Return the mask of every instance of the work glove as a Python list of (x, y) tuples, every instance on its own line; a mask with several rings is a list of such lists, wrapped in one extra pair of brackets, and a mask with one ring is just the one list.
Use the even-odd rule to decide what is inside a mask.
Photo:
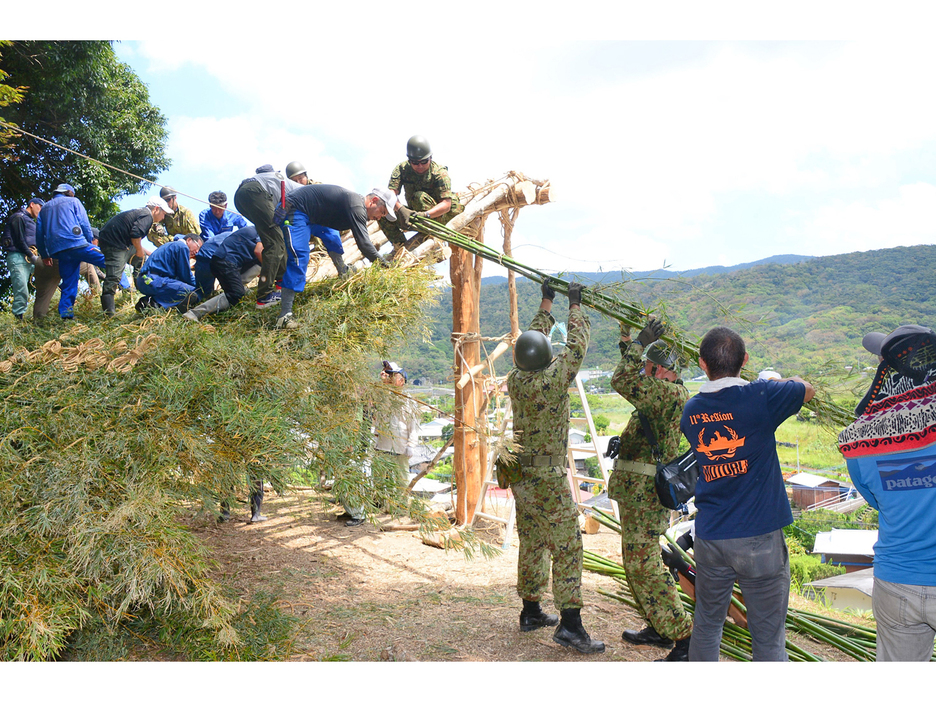
[(384, 268), (390, 268), (391, 263), (384, 255), (378, 254), (373, 263), (378, 265)]
[(414, 212), (413, 210), (405, 206), (402, 206), (396, 213), (397, 219), (400, 229), (405, 231), (412, 230), (410, 223), (410, 219)]
[(568, 289), (569, 306), (580, 305), (581, 303), (581, 293), (586, 288), (582, 284), (575, 282), (569, 284)]
[(637, 341), (645, 348), (662, 337), (665, 330), (663, 323), (651, 316), (647, 324), (638, 335)]
[(279, 226), (283, 225), (286, 221), (288, 216), (288, 212), (286, 208), (283, 208), (281, 204), (277, 204), (274, 211), (272, 222), (275, 226)]
[(548, 283), (548, 279), (542, 283), (541, 289), (542, 293), (542, 298), (547, 300), (553, 301), (555, 297), (555, 292)]

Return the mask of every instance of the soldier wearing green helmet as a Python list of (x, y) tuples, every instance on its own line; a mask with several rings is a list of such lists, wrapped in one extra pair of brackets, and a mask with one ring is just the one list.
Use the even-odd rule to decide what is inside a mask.
[(406, 147), (407, 160), (397, 165), (391, 173), (388, 188), (398, 196), (402, 191), (405, 195), (406, 206), (399, 205), (397, 209), (398, 221), (393, 223), (385, 218), (378, 222), (381, 230), (396, 250), (403, 247), (411, 250), (425, 238), (420, 234), (407, 241), (404, 231), (409, 230), (409, 216), (416, 213), (445, 224), (465, 209), (452, 191), (448, 168), (433, 161), (431, 148), (427, 139), (420, 135), (414, 135), (408, 141)]
[[(514, 438), (521, 452), (516, 458), (520, 475), (510, 485), (515, 498), (519, 540), (517, 592), (523, 603), (520, 615), (520, 631), (529, 631), (559, 624), (553, 635), (553, 641), (583, 653), (604, 652), (604, 643), (591, 639), (582, 625), (580, 613), (583, 603), (581, 588), (583, 545), (578, 523), (578, 511), (573, 500), (566, 475), (570, 403), (568, 390), (583, 362), (589, 340), (590, 322), (581, 309), (582, 284), (569, 283), (569, 313), (567, 345), (554, 359), (547, 334), (555, 323), (551, 310), (555, 293), (545, 281), (542, 286), (542, 302), (529, 330), (520, 336), (515, 347), (515, 369), (509, 373), (507, 381), (508, 393), (512, 401)], [(552, 562), (552, 592), (560, 617), (543, 612), (540, 602), (546, 591)]]
[[(621, 520), (622, 558), (627, 578), (638, 610), (648, 624), (641, 630), (623, 630), (622, 640), (633, 645), (652, 645), (670, 650), (664, 661), (687, 661), (693, 621), (682, 605), (676, 587), (662, 561), (659, 537), (669, 526), (669, 510), (660, 503), (654, 484), (657, 461), (669, 461), (677, 456), (681, 434), (679, 424), (683, 408), (690, 394), (678, 378), (681, 361), (675, 348), (670, 348), (661, 338), (666, 330), (663, 323), (651, 316), (647, 324), (632, 341), (630, 327), (622, 325), (620, 342), (621, 359), (612, 377), (611, 386), (636, 408), (620, 437), (619, 449), (608, 485), (608, 496), (618, 503)], [(641, 414), (654, 435), (652, 441), (644, 432)], [(659, 456), (654, 455), (653, 444), (659, 445)]]
[[(172, 240), (177, 236), (184, 236), (188, 234), (200, 234), (201, 230), (198, 222), (198, 218), (193, 211), (178, 202), (178, 193), (172, 188), (165, 186), (160, 189), (159, 195), (169, 206), (173, 210), (173, 214), (167, 214), (161, 223), (153, 223), (147, 235), (147, 239), (157, 247)], [(139, 265), (134, 265), (137, 270)]]

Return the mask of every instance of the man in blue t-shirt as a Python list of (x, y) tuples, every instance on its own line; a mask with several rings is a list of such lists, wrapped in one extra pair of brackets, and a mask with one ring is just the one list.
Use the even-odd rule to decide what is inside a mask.
[(718, 326), (707, 333), (699, 346), (700, 366), (709, 379), (685, 405), (680, 425), (698, 462), (700, 474), (694, 501), (698, 510), (695, 522), (696, 602), (689, 654), (689, 661), (717, 661), (723, 626), (735, 579), (739, 582), (745, 600), (754, 661), (788, 660), (785, 648), (785, 622), (788, 605), (790, 578), (788, 553), (782, 529), (793, 522), (776, 451), (775, 430), (815, 395), (812, 385), (798, 377), (749, 383), (739, 375), (748, 358), (743, 340), (735, 331)]

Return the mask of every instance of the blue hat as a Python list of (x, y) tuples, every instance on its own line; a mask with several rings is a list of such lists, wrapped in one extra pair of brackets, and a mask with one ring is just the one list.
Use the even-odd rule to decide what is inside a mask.
[(272, 164), (265, 164), (255, 169), (255, 173), (259, 174), (269, 172), (273, 172), (274, 170)]
[(37, 204), (41, 206), (45, 204), (43, 200), (39, 198), (33, 198), (29, 201), (28, 205)]
[(75, 188), (69, 184), (63, 183), (56, 188), (54, 192), (58, 193), (75, 192)]

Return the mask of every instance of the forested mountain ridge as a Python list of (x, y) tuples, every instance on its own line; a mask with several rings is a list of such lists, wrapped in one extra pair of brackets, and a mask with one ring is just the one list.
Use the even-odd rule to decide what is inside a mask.
[[(817, 372), (828, 363), (835, 367), (871, 365), (876, 361), (861, 348), (861, 338), (869, 331), (889, 331), (903, 323), (919, 323), (930, 327), (936, 317), (936, 245), (922, 245), (810, 258), (796, 263), (762, 265), (724, 273), (619, 282), (612, 272), (571, 274), (576, 279), (586, 283), (597, 279), (607, 292), (626, 298), (665, 315), (671, 324), (698, 338), (713, 326), (721, 324), (737, 329), (748, 343), (752, 369), (772, 366), (784, 374)], [(427, 377), (437, 384), (452, 376), (451, 295), (448, 291), (430, 312), (431, 342), (415, 342), (400, 350), (399, 360), (413, 377)], [(618, 359), (618, 323), (591, 310), (592, 338), (584, 367), (612, 368)], [(483, 284), (480, 292), (482, 337), (496, 337), (509, 332), (507, 284)], [(540, 302), (540, 286), (520, 277), (517, 282), (521, 331), (530, 322)], [(498, 372), (505, 372), (511, 362), (506, 357), (498, 365)], [(557, 305), (557, 321), (565, 321), (564, 306)], [(495, 346), (487, 341), (488, 352)]]
[[(650, 277), (660, 279), (676, 277), (686, 278), (701, 275), (711, 275), (727, 273), (764, 265), (794, 263), (810, 259), (814, 257), (791, 254), (782, 254), (755, 261), (729, 266), (712, 266), (682, 271), (673, 271), (668, 268), (645, 271), (626, 272), (625, 277), (632, 279), (642, 279)], [(601, 276), (620, 276), (621, 271), (606, 271), (602, 273), (586, 272), (572, 272), (568, 275), (584, 277), (586, 279), (594, 279)], [(490, 276), (482, 278), (482, 285), (505, 283), (507, 280), (506, 276)]]

